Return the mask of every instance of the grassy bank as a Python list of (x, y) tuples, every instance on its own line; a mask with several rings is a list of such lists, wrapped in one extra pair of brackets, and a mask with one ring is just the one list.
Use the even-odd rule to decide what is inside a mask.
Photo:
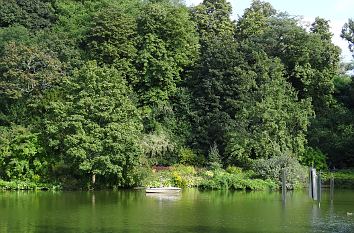
[(354, 169), (348, 169), (346, 170), (341, 170), (333, 172), (323, 172), (322, 177), (323, 181), (326, 185), (330, 185), (329, 184), (330, 179), (333, 175), (334, 179), (335, 187), (348, 188), (354, 188)]
[[(277, 190), (280, 186), (279, 180), (275, 178), (262, 178), (252, 170), (243, 170), (237, 167), (228, 167), (226, 170), (219, 167), (209, 168), (200, 168), (191, 166), (179, 165), (167, 167), (154, 167), (147, 177), (142, 181), (141, 185), (147, 187), (174, 186), (185, 188), (191, 187), (206, 190), (250, 190), (254, 191), (259, 190)], [(73, 186), (64, 183), (55, 185), (51, 184), (25, 181), (6, 181), (0, 180), (0, 190), (62, 190), (74, 190)], [(335, 181), (335, 186), (342, 188), (354, 188), (354, 169), (349, 170), (341, 170), (333, 173), (329, 172), (322, 172), (322, 179), (325, 185), (328, 185), (331, 177), (333, 174)], [(307, 187), (306, 184), (301, 182), (296, 185), (297, 188), (303, 187)], [(76, 189), (85, 190), (83, 187), (76, 185)], [(95, 187), (95, 189), (100, 189), (99, 187)]]
[(6, 181), (0, 180), (0, 190), (60, 190), (62, 186), (58, 185), (48, 184), (43, 183), (39, 183), (23, 181)]
[(149, 187), (169, 186), (186, 187), (196, 187), (200, 189), (213, 190), (227, 189), (232, 190), (273, 190), (279, 188), (275, 181), (268, 180), (264, 180), (256, 178), (254, 172), (250, 171), (243, 171), (242, 169), (235, 167), (230, 167), (225, 170), (220, 168), (209, 169), (205, 168), (196, 168), (191, 166), (178, 165), (174, 166), (161, 168), (155, 168), (151, 174), (143, 181), (143, 185)]

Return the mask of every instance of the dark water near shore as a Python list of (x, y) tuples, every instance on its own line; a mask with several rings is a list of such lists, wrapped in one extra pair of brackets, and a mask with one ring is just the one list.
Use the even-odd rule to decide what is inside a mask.
[(324, 190), (321, 204), (310, 200), (306, 191), (288, 192), (286, 204), (282, 203), (281, 194), (276, 192), (232, 192), (222, 191), (202, 192), (193, 189), (185, 190), (179, 195), (147, 195), (141, 191), (116, 191), (80, 192), (0, 192), (0, 233), (43, 232), (43, 233), (60, 232), (105, 232), (142, 233), (213, 232), (227, 233), (242, 232), (251, 233), (276, 232), (354, 232), (354, 216), (348, 216), (346, 212), (354, 212), (354, 190), (336, 190), (333, 203), (329, 199), (329, 190)]

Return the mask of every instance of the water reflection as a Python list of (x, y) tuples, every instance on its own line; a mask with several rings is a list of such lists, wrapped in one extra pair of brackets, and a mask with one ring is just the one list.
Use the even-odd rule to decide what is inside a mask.
[(164, 193), (146, 193), (146, 197), (149, 198), (155, 199), (161, 201), (176, 201), (181, 200), (182, 196), (181, 193), (170, 193), (172, 194)]
[(354, 208), (353, 204), (354, 198), (353, 192), (349, 190), (342, 190), (336, 192), (336, 199), (333, 199), (333, 190), (329, 190), (325, 189), (323, 193), (323, 198), (320, 203), (314, 202), (312, 214), (312, 224), (313, 232), (346, 232), (350, 233), (354, 232), (354, 218), (347, 218), (345, 210)]
[(268, 232), (276, 233), (289, 232), (354, 232), (354, 216), (347, 216), (346, 212), (354, 212), (354, 190), (336, 190), (333, 202), (330, 201), (330, 191), (324, 190), (322, 201), (320, 206), (309, 198), (306, 190), (301, 192), (287, 192), (286, 197), (286, 204), (283, 205), (281, 192), (241, 192), (221, 191), (201, 192), (193, 189), (189, 189), (177, 194), (146, 194), (142, 191), (63, 192), (56, 193), (46, 192), (0, 192), (0, 232), (49, 232), (129, 232), (136, 233), (207, 232), (233, 233), (238, 232), (253, 232), (257, 233)]

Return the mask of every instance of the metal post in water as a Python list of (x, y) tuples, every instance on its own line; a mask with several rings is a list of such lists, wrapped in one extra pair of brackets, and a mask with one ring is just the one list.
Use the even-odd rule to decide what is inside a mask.
[(335, 175), (331, 174), (330, 183), (330, 200), (333, 201), (334, 197), (334, 176)]
[(282, 199), (284, 203), (286, 200), (286, 172), (284, 168), (282, 171)]
[(309, 196), (312, 200), (313, 196), (313, 192), (312, 188), (313, 190), (312, 183), (312, 167), (309, 167)]
[(317, 192), (317, 198), (320, 203), (321, 200), (321, 185), (322, 187), (321, 182), (321, 172), (319, 172), (317, 176), (317, 189), (318, 187)]
[(312, 173), (311, 179), (312, 177), (312, 196), (314, 200), (318, 200), (317, 189), (317, 180), (316, 169), (312, 168), (312, 172), (311, 175)]

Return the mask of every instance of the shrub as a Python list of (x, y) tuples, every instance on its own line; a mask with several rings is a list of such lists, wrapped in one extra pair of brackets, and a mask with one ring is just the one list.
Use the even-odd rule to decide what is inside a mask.
[(242, 172), (242, 168), (237, 167), (233, 166), (228, 166), (226, 169), (227, 172), (231, 174), (242, 174), (243, 170)]
[(180, 150), (179, 157), (179, 161), (181, 164), (188, 165), (196, 165), (197, 163), (197, 156), (192, 149), (183, 147)]
[(53, 185), (41, 183), (37, 183), (26, 181), (14, 181), (8, 182), (10, 181), (4, 181), (0, 179), (0, 190), (59, 190), (63, 188), (59, 185)]
[(152, 172), (142, 183), (143, 186), (152, 187), (169, 186), (174, 185), (172, 186), (185, 187), (195, 187), (199, 185), (200, 181), (201, 178), (197, 176), (197, 171), (191, 166), (179, 165), (175, 165), (177, 166), (173, 166), (169, 167), (169, 169)]
[(234, 173), (227, 172), (223, 170), (215, 171), (213, 176), (208, 176), (203, 179), (199, 186), (200, 189), (205, 189), (218, 190), (222, 189), (237, 190), (267, 190), (276, 188), (276, 184), (269, 180), (253, 179), (245, 178), (245, 174), (241, 173), (236, 174)]
[(214, 142), (213, 146), (210, 147), (208, 155), (209, 166), (213, 169), (217, 169), (222, 167), (222, 163), (219, 152), (218, 148), (216, 143)]
[(333, 176), (334, 178), (335, 187), (349, 188), (353, 188), (354, 186), (354, 170), (339, 170), (341, 171), (331, 172), (323, 172), (321, 177), (322, 179), (325, 183), (329, 183), (330, 178)]
[(174, 186), (180, 187), (183, 188), (181, 187), (186, 187), (187, 185), (187, 180), (182, 177), (181, 175), (176, 172), (173, 172), (172, 175), (172, 182)]
[(259, 177), (265, 179), (269, 179), (275, 181), (280, 185), (281, 183), (281, 173), (282, 169), (285, 169), (287, 176), (287, 181), (286, 185), (288, 189), (294, 189), (300, 186), (304, 186), (307, 180), (307, 170), (304, 166), (300, 165), (297, 159), (288, 155), (284, 155), (280, 156), (276, 156), (272, 158), (268, 159), (260, 159), (255, 161), (253, 165), (253, 169)]
[(303, 155), (303, 156), (300, 157), (300, 163), (303, 165), (308, 166), (312, 166), (319, 170), (327, 170), (328, 168), (326, 163), (326, 159), (327, 159), (326, 155), (322, 153), (319, 149), (315, 149), (310, 147), (308, 147)]
[(20, 180), (37, 182), (40, 180), (42, 173), (45, 173), (48, 165), (41, 153), (43, 149), (40, 145), (39, 140), (39, 134), (31, 132), (31, 129), (18, 125), (12, 125), (9, 127), (0, 127), (0, 178), (6, 180)]

